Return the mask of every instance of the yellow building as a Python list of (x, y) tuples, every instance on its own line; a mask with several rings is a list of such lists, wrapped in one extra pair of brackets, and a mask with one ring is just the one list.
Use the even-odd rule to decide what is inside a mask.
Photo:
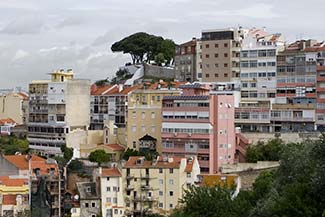
[(127, 147), (139, 150), (148, 148), (140, 139), (147, 135), (151, 137), (155, 140), (155, 146), (157, 147), (152, 147), (161, 154), (162, 149), (161, 144), (161, 129), (162, 119), (161, 114), (162, 104), (162, 100), (164, 96), (180, 95), (180, 91), (177, 87), (182, 83), (173, 83), (160, 82), (149, 85), (144, 84), (143, 88), (133, 91), (128, 94), (128, 104), (127, 127)]
[(24, 93), (20, 92), (16, 93), (15, 92), (11, 92), (6, 94), (0, 95), (0, 119), (12, 118), (18, 125), (26, 124), (25, 123), (27, 115), (28, 105), (28, 95)]
[(125, 200), (125, 215), (132, 216), (146, 212), (165, 214), (169, 214), (178, 204), (179, 199), (182, 197), (184, 190), (198, 181), (197, 177), (200, 172), (199, 164), (196, 158), (183, 158), (179, 157), (167, 158), (159, 157), (153, 161), (147, 161), (142, 157), (136, 156), (138, 157), (130, 157), (123, 167), (122, 171), (123, 193)]
[(13, 216), (15, 217), (20, 215), (25, 212), (28, 212), (29, 208), (29, 188), (27, 176), (21, 177), (23, 176), (0, 176), (0, 216)]

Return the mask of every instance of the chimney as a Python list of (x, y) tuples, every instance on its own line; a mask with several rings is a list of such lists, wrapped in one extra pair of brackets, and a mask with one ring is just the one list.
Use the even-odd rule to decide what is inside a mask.
[(123, 91), (123, 84), (120, 84), (119, 83), (118, 88), (119, 93)]

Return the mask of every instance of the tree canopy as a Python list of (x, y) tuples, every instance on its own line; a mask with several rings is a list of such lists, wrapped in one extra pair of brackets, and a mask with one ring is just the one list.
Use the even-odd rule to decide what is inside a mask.
[(121, 40), (116, 42), (110, 47), (113, 52), (121, 52), (130, 54), (134, 65), (136, 63), (148, 62), (153, 60), (157, 60), (160, 62), (156, 64), (168, 63), (174, 58), (175, 48), (175, 44), (172, 40), (168, 39), (164, 39), (163, 37), (159, 36), (151, 35), (147, 33), (142, 32), (138, 32), (127, 37)]
[(12, 135), (10, 136), (0, 136), (0, 153), (2, 153), (6, 155), (13, 155), (17, 153), (18, 152), (22, 154), (25, 154), (29, 152), (29, 144), (27, 140), (28, 139), (18, 138)]
[(89, 156), (89, 160), (92, 162), (97, 162), (100, 166), (102, 163), (106, 163), (109, 162), (110, 158), (110, 155), (103, 150), (97, 150), (92, 152), (91, 152)]

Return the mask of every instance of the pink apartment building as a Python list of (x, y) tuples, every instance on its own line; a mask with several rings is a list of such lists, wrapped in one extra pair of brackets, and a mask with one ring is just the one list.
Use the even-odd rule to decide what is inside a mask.
[(201, 84), (196, 83), (194, 84), (179, 86), (183, 90), (181, 96), (165, 96), (163, 100), (162, 117), (163, 115), (162, 126), (162, 141), (163, 147), (162, 151), (164, 156), (186, 156), (184, 157), (196, 156), (199, 161), (201, 173), (218, 173), (220, 165), (230, 163), (234, 163), (236, 149), (235, 144), (234, 111), (234, 95), (230, 92), (215, 92), (212, 94), (208, 88)]

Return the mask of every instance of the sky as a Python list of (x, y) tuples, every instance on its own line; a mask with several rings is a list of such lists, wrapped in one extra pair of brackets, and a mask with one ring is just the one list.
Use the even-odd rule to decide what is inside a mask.
[(266, 27), (268, 33), (283, 33), (288, 42), (294, 42), (297, 38), (325, 40), (325, 5), (323, 0), (312, 0), (306, 1), (296, 0), (197, 0), (44, 0), (0, 0), (0, 89), (22, 86), (25, 90), (32, 80), (49, 79), (48, 73), (60, 69), (73, 69), (77, 78), (86, 78), (94, 81), (113, 76), (119, 67), (130, 61), (130, 57), (121, 53), (111, 53), (110, 46), (115, 42), (133, 33), (142, 31), (172, 39), (177, 43), (188, 41), (193, 37), (199, 38), (202, 29), (216, 29), (241, 26), (245, 28), (255, 27), (260, 28)]

